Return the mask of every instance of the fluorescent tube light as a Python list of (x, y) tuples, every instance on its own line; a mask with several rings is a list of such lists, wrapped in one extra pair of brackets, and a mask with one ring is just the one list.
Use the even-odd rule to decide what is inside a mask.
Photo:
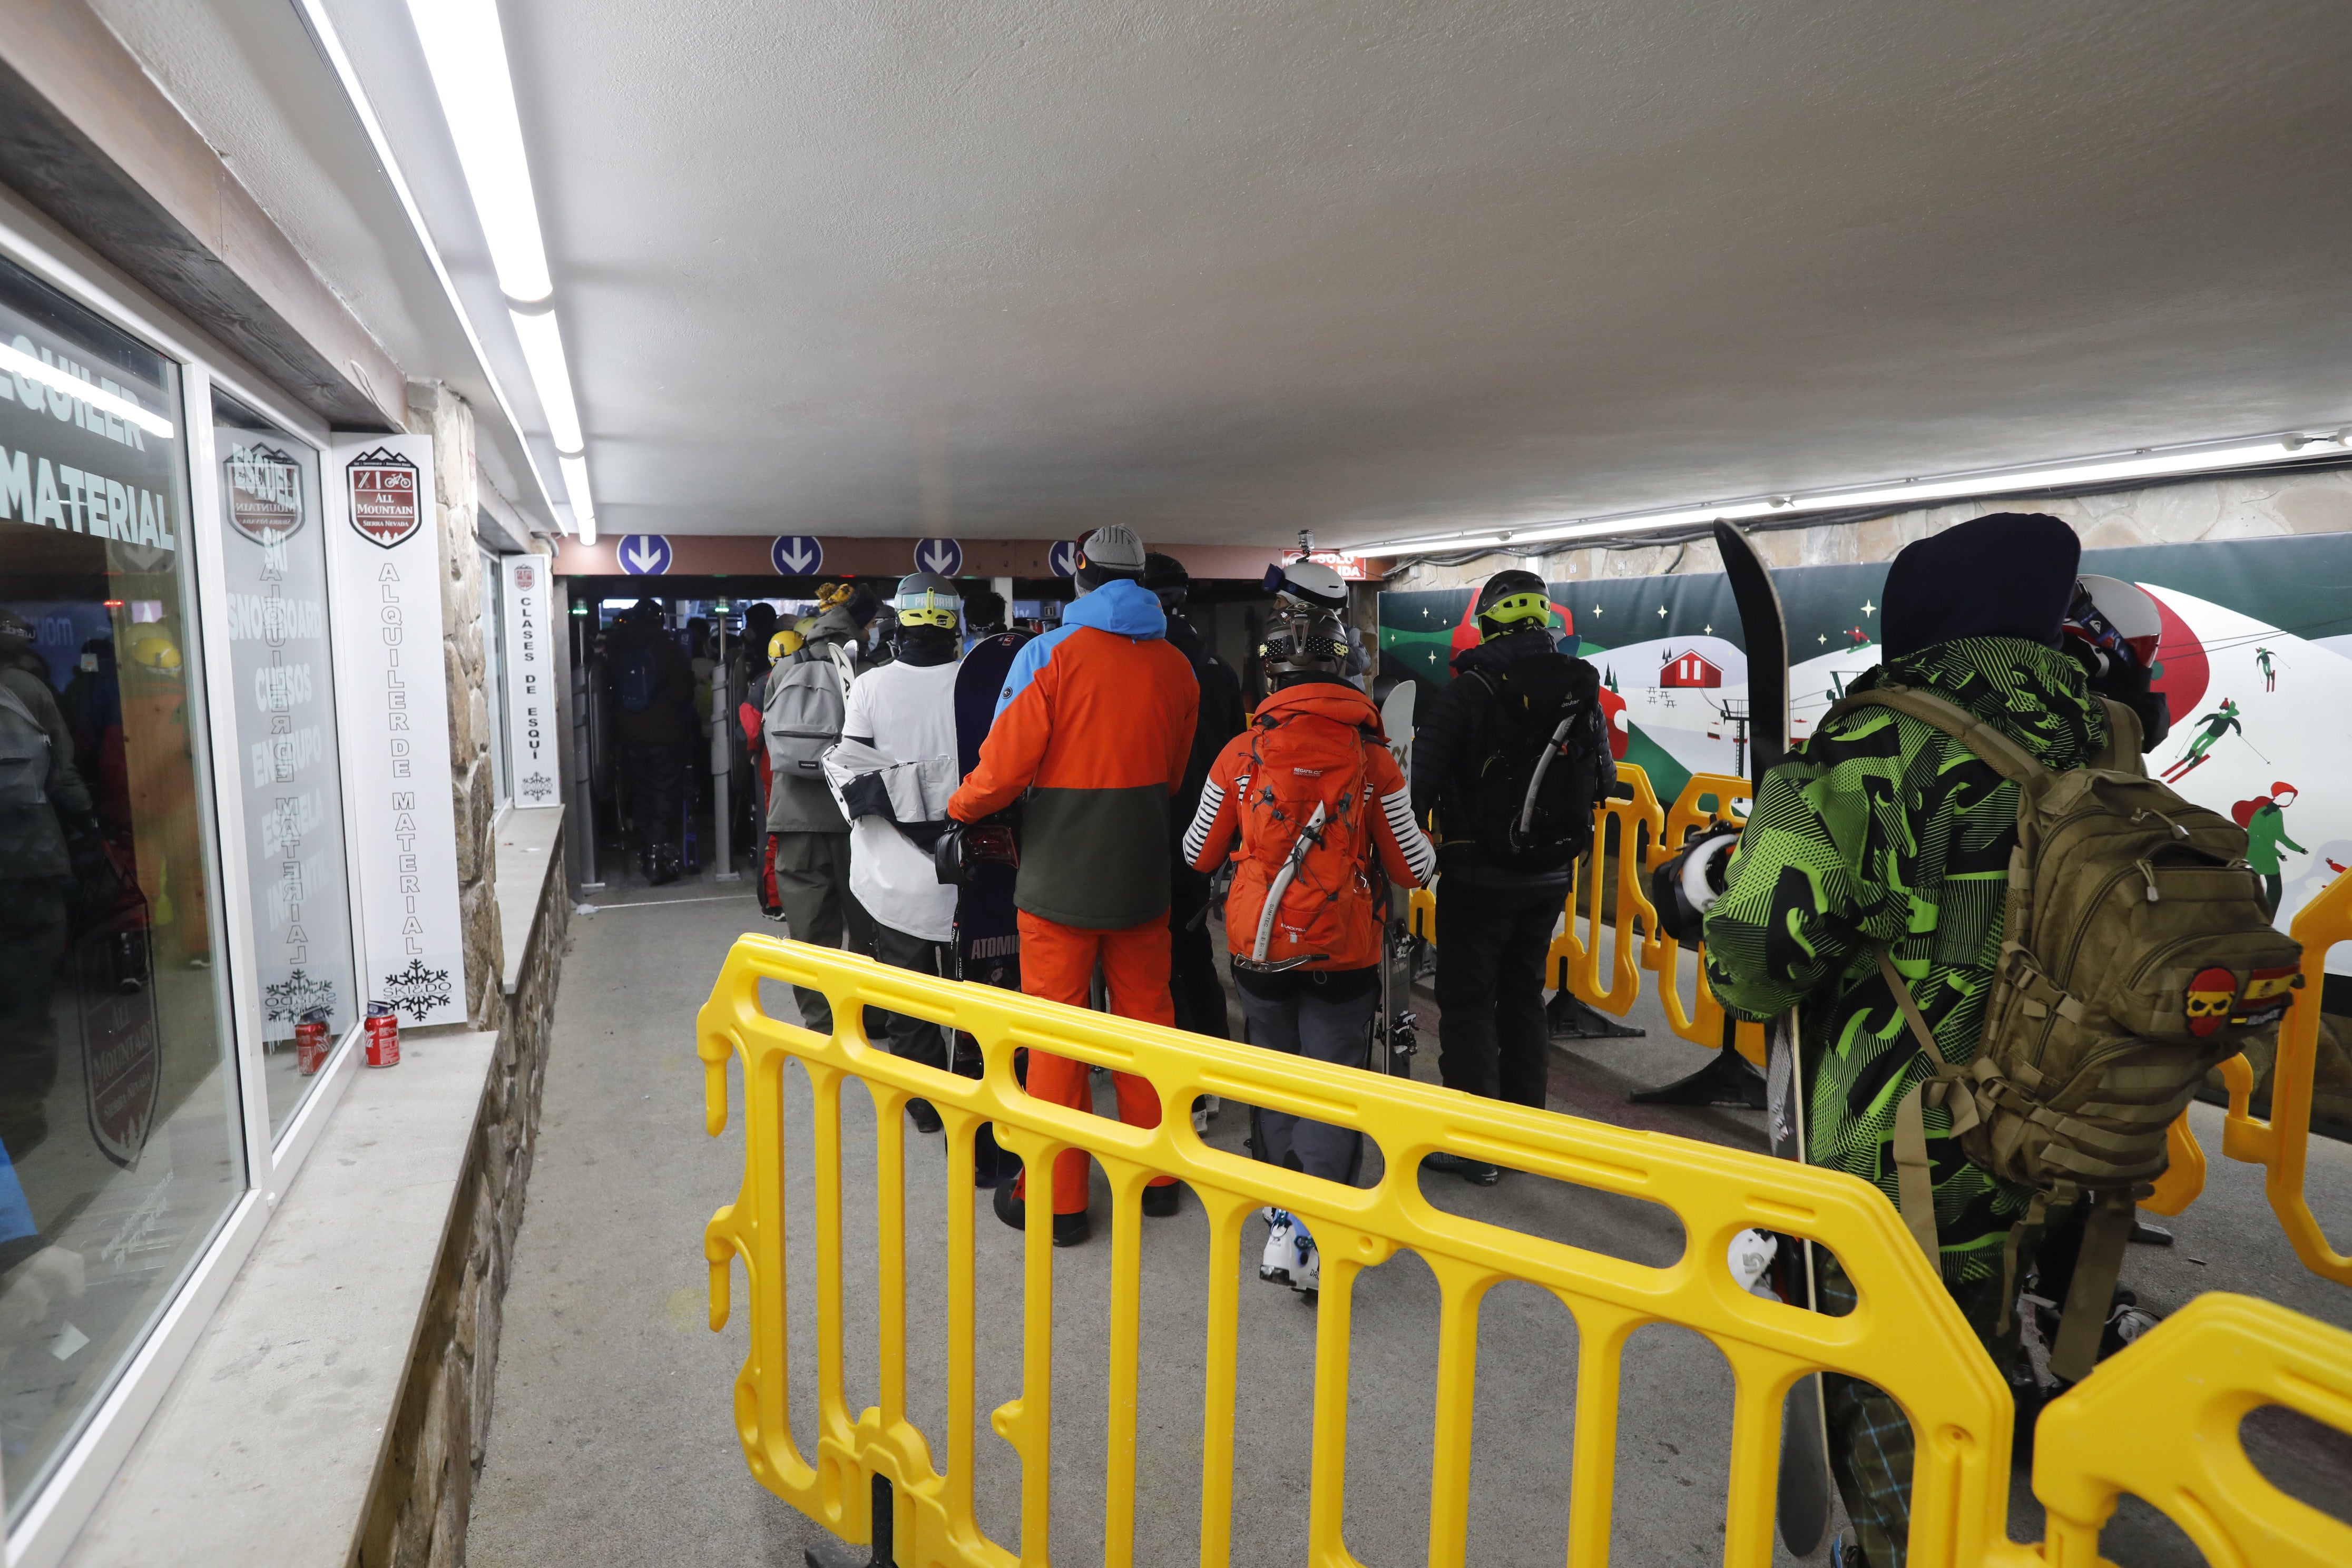
[(2106, 484), (2128, 479), (2231, 469), (2285, 459), (2318, 441), (2346, 442), (2352, 430), (2315, 437), (2297, 432), (2243, 440), (2205, 443), (1916, 479), (1751, 497), (1722, 502), (1436, 534), (1415, 535), (1350, 546), (1359, 554), (1446, 553), (1472, 550), (1510, 550), (1600, 536), (1615, 536), (1710, 522), (1881, 505), (1927, 505), (1940, 500)]
[(20, 378), (41, 384), (163, 438), (172, 438), (175, 428), (171, 421), (143, 407), (128, 395), (107, 392), (93, 382), (84, 381), (62, 366), (53, 365), (12, 346), (0, 343), (0, 367)]
[(560, 454), (582, 452), (584, 445), (559, 323), (552, 308), (533, 314), (510, 310), (510, 316), (533, 383), (538, 392), (551, 436)]
[(546, 300), (552, 290), (496, 0), (408, 0), (408, 5), (502, 289), (512, 300), (527, 303)]
[(559, 465), (574, 517), (579, 538), (583, 544), (594, 544), (596, 534), (594, 510), (584, 454), (559, 455)]

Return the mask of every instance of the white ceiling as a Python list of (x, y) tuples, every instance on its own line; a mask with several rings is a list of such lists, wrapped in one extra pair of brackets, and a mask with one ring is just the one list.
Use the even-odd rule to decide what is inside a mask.
[[(1059, 537), (1117, 518), (1157, 539), (1275, 542), (1307, 526), (1328, 544), (1430, 526), (1516, 522), (2343, 422), (2352, 415), (2352, 27), (2327, 0), (1979, 0), (1972, 5), (1623, 0), (503, 0), (502, 9), (605, 530)], [(422, 105), (422, 67), (394, 0), (331, 0), (377, 104)], [(394, 140), (448, 251), (479, 257), (431, 116), (409, 112)]]

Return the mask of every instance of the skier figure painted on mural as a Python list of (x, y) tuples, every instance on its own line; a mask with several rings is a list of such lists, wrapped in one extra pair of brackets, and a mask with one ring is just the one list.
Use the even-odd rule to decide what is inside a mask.
[(2258, 647), (2255, 650), (2255, 658), (2258, 668), (2264, 679), (2266, 693), (2275, 691), (2275, 670), (2273, 651), (2267, 647)]
[(2231, 816), (2249, 835), (2248, 863), (2264, 880), (2269, 907), (2274, 917), (2282, 902), (2284, 887), (2281, 848), (2299, 854), (2311, 853), (2286, 835), (2284, 821), (2284, 810), (2294, 804), (2299, 793), (2290, 783), (2275, 781), (2269, 795), (2238, 802), (2231, 807)]
[(2225, 699), (2218, 710), (2200, 717), (2197, 721), (2206, 727), (2194, 741), (2186, 754), (2168, 768), (2163, 775), (2166, 782), (2175, 782), (2201, 764), (2210, 748), (2231, 730), (2236, 730), (2242, 737), (2243, 730), (2239, 710), (2233, 700)]

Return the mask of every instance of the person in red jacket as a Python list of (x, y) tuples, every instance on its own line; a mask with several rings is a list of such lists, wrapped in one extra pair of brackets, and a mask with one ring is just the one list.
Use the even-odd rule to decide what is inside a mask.
[[(1336, 615), (1312, 604), (1294, 603), (1271, 621), (1260, 653), (1274, 689), (1213, 763), (1182, 848), (1195, 869), (1211, 873), (1231, 855), (1236, 869), (1224, 910), (1231, 964), (1252, 1044), (1356, 1068), (1365, 1066), (1378, 999), (1389, 880), (1418, 888), (1434, 874), (1437, 852), (1412, 818), (1409, 786), (1383, 736), (1378, 708), (1344, 676), (1350, 646)], [(1361, 1144), (1356, 1133), (1284, 1112), (1261, 1110), (1253, 1119), (1257, 1156), (1342, 1184), (1352, 1180)], [(1319, 1288), (1319, 1256), (1310, 1232), (1286, 1211), (1271, 1210), (1261, 1276), (1310, 1295)]]
[[(1184, 781), (1200, 694), (1191, 663), (1165, 639), (1166, 618), (1156, 595), (1140, 584), (1146, 554), (1133, 531), (1115, 524), (1095, 531), (1083, 544), (1076, 577), (1079, 593), (1059, 628), (1024, 645), (1010, 670), (977, 765), (948, 803), (950, 816), (969, 825), (1024, 802), (1020, 865), (1015, 889), (1024, 992), (1085, 1007), (1097, 961), (1107, 980), (1113, 1013), (1173, 1027), (1170, 989), (1171, 798)], [(1055, 1245), (1076, 1246), (1088, 1238), (1087, 1155), (1071, 1150), (1055, 1163), (1052, 1202)], [(1086, 1065), (1032, 1049), (1025, 1085), (1032, 1097), (1075, 1108), (1091, 1108), (1090, 1079)], [(1147, 1079), (1115, 1074), (1120, 1120), (1138, 1128), (1158, 1126), (1162, 1110)], [(1018, 1229), (1025, 1225), (1025, 1172), (1021, 1184), (997, 1184), (993, 1205), (1000, 1218)], [(1159, 1177), (1143, 1195), (1146, 1214), (1172, 1215), (1179, 1201), (1172, 1177)]]

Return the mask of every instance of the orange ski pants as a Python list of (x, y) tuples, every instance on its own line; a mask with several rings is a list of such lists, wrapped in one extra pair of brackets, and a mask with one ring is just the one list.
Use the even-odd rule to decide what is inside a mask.
[[(1105, 930), (1076, 927), (1045, 920), (1024, 910), (1018, 913), (1022, 989), (1028, 994), (1083, 1007), (1089, 1006), (1092, 973), (1099, 960), (1108, 984), (1111, 1012), (1123, 1016), (1175, 1026), (1169, 984), (1171, 942), (1165, 912), (1130, 929)], [(1086, 1064), (1031, 1048), (1025, 1087), (1034, 1098), (1075, 1109), (1092, 1109), (1091, 1068)], [(1081, 1150), (1066, 1150), (1055, 1162), (1053, 1211), (1057, 1214), (1081, 1213), (1088, 1206), (1087, 1155)], [(1146, 1129), (1160, 1123), (1160, 1105), (1149, 1080), (1134, 1075), (1113, 1073), (1121, 1122)], [(1025, 1197), (1025, 1170), (1013, 1195)], [(1171, 1184), (1173, 1177), (1159, 1176), (1150, 1184)]]

